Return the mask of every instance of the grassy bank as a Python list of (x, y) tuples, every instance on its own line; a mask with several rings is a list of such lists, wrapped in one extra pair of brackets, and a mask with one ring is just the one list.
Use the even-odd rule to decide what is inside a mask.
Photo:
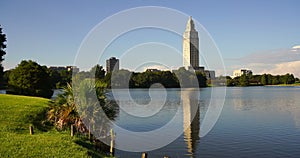
[[(93, 145), (88, 141), (81, 137), (70, 137), (70, 133), (67, 131), (63, 132), (59, 132), (53, 127), (47, 124), (45, 120), (45, 113), (48, 107), (49, 100), (41, 98), (20, 96), (0, 94), (0, 157), (100, 157), (102, 156), (93, 150)], [(29, 125), (34, 125), (34, 135), (29, 135)]]
[(283, 84), (273, 85), (269, 85), (272, 86), (300, 86), (300, 85), (299, 81), (298, 83), (290, 84)]

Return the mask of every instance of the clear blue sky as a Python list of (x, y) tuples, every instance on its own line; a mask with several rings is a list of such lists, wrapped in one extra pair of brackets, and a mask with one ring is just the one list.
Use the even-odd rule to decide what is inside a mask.
[[(240, 67), (249, 67), (258, 73), (266, 71), (272, 72), (278, 70), (278, 66), (285, 63), (280, 62), (267, 65), (261, 65), (262, 63), (253, 64), (250, 60), (246, 63), (238, 63), (237, 59), (244, 59), (260, 52), (275, 52), (281, 54), (280, 50), (287, 49), (300, 44), (300, 10), (299, 12), (300, 1), (296, 0), (273, 0), (265, 1), (257, 0), (245, 1), (233, 0), (221, 1), (217, 0), (207, 1), (181, 1), (177, 0), (151, 1), (153, 0), (143, 1), (132, 0), (128, 1), (102, 1), (98, 0), (88, 1), (78, 1), (56, 0), (50, 1), (28, 0), (24, 1), (18, 0), (2, 0), (0, 3), (0, 22), (4, 32), (7, 36), (7, 53), (3, 64), (6, 70), (15, 67), (21, 60), (28, 59), (32, 59), (43, 65), (72, 65), (78, 49), (82, 41), (87, 34), (93, 27), (106, 18), (120, 11), (134, 7), (145, 6), (161, 6), (175, 9), (192, 16), (203, 25), (215, 41), (220, 50), (229, 73), (234, 69)], [(293, 64), (291, 69), (297, 65), (297, 61), (292, 60)], [(111, 52), (110, 56), (119, 56), (115, 52)]]

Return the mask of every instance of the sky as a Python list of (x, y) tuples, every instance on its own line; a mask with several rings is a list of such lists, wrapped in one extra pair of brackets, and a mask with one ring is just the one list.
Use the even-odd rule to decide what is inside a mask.
[[(300, 77), (300, 49), (296, 47), (300, 44), (300, 26), (299, 13), (300, 0), (276, 0), (264, 1), (254, 0), (244, 1), (232, 0), (220, 1), (216, 0), (206, 1), (199, 1), (193, 0), (188, 2), (176, 0), (168, 1), (155, 1), (151, 0), (145, 1), (136, 0), (124, 1), (107, 1), (93, 0), (84, 2), (77, 0), (72, 1), (62, 0), (45, 1), (33, 0), (22, 1), (18, 0), (1, 0), (0, 5), (0, 23), (7, 38), (7, 46), (5, 58), (3, 65), (6, 70), (13, 68), (22, 60), (33, 60), (42, 65), (53, 66), (76, 65), (77, 58), (83, 56), (92, 56), (88, 53), (79, 55), (78, 54), (89, 34), (102, 26), (101, 24), (109, 22), (110, 19), (119, 20), (119, 25), (111, 27), (125, 27), (125, 25), (138, 22), (142, 19), (151, 19), (151, 15), (141, 14), (134, 19), (130, 17), (123, 19), (114, 18), (116, 14), (123, 14), (125, 10), (137, 7), (152, 6), (170, 8), (188, 16), (192, 16), (194, 20), (200, 23), (203, 28), (197, 27), (199, 33), (206, 30), (217, 48), (227, 71), (217, 73), (220, 75), (225, 73), (232, 76), (232, 70), (243, 68), (251, 69), (254, 74), (270, 73), (277, 74), (293, 73), (296, 77)], [(108, 47), (98, 49), (104, 52), (101, 57), (95, 57), (100, 65), (104, 65), (107, 58), (114, 56), (121, 59), (121, 68), (141, 71), (147, 68), (174, 69), (182, 66), (181, 52), (182, 39), (180, 34), (166, 30), (144, 28), (126, 32), (113, 39)], [(161, 18), (163, 22), (177, 22), (178, 28), (183, 34), (186, 23), (177, 18), (166, 18), (162, 15), (154, 18)], [(111, 31), (108, 26), (108, 30), (101, 30), (104, 34), (97, 34), (100, 41), (108, 39), (105, 35), (106, 31)], [(202, 64), (218, 72), (219, 67), (215, 67), (210, 61), (210, 67), (203, 60)], [(209, 55), (210, 51), (204, 51)], [(91, 63), (89, 59), (84, 60)]]

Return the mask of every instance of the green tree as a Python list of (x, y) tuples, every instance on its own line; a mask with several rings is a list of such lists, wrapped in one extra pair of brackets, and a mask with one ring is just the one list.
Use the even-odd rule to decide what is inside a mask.
[[(205, 83), (199, 83), (199, 79), (198, 81), (197, 75), (196, 73), (201, 73), (196, 71), (194, 74), (194, 72), (187, 70), (183, 67), (180, 68), (176, 71), (175, 72), (176, 75), (181, 88), (190, 88), (195, 87), (199, 86), (198, 87), (203, 84), (207, 84)], [(202, 80), (202, 78), (198, 78), (201, 80)], [(200, 75), (198, 76), (200, 77)]]
[(4, 55), (6, 54), (5, 50), (6, 46), (6, 36), (3, 32), (2, 34), (2, 29), (0, 24), (0, 87), (2, 87), (2, 86), (4, 71), (3, 71), (4, 69), (2, 65), (2, 61), (4, 60)]
[(91, 75), (92, 78), (95, 77), (95, 79), (103, 79), (105, 75), (105, 71), (104, 71), (103, 67), (98, 64), (94, 66), (90, 71), (90, 72), (92, 76)]
[(197, 72), (196, 70), (196, 76), (198, 80), (199, 87), (207, 87), (207, 80), (206, 75), (201, 72)]
[(9, 79), (8, 83), (11, 90), (9, 93), (17, 94), (21, 95), (36, 96), (40, 97), (51, 98), (51, 97), (53, 93), (50, 76), (49, 75), (46, 66), (42, 66), (37, 63), (33, 61), (29, 60), (30, 61), (21, 61), (21, 63), (14, 69), (10, 72)]
[(117, 71), (113, 71), (112, 74), (110, 82), (111, 82), (111, 87), (114, 88), (128, 88), (130, 84), (130, 79), (132, 74), (133, 73), (127, 70), (119, 70)]
[(280, 84), (280, 76), (278, 74), (277, 76), (273, 76), (272, 79), (272, 85), (275, 85)]
[(250, 85), (251, 84), (256, 85), (260, 85), (261, 81), (261, 75), (251, 75), (249, 78)]
[(261, 84), (263, 85), (267, 85), (267, 75), (265, 74), (264, 73), (261, 77)]
[(62, 79), (58, 82), (60, 82), (60, 86), (63, 87), (67, 85), (69, 83), (71, 83), (72, 76), (72, 72), (70, 71), (65, 70), (61, 70), (60, 72), (59, 70), (60, 79)]
[(240, 86), (249, 86), (249, 79), (247, 75), (243, 74), (240, 78), (239, 80)]
[(179, 87), (179, 84), (177, 79), (174, 73), (172, 73), (169, 71), (162, 71), (161, 73), (160, 71), (161, 85), (162, 83), (165, 87), (170, 88), (175, 88)]
[(286, 74), (281, 76), (281, 79), (284, 84), (291, 84), (295, 83), (295, 79), (293, 75), (294, 74), (290, 74), (288, 73)]
[(267, 83), (268, 85), (272, 85), (272, 81), (273, 77), (271, 74), (268, 74), (267, 77)]
[(7, 87), (9, 79), (9, 76), (12, 70), (7, 70), (4, 72), (3, 79), (3, 87)]
[[(234, 80), (229, 76), (227, 76), (223, 78), (223, 76), (222, 78), (221, 76), (219, 80), (222, 81), (226, 81), (226, 86), (235, 86)], [(220, 85), (219, 83), (218, 85)], [(223, 82), (221, 82), (221, 83), (222, 83)]]
[(106, 84), (108, 88), (111, 88), (111, 79), (112, 73), (107, 73), (104, 78), (103, 80)]
[(56, 89), (54, 88), (58, 89), (62, 87), (62, 79), (59, 72), (56, 70), (54, 70), (48, 69), (48, 71), (51, 81), (52, 88)]

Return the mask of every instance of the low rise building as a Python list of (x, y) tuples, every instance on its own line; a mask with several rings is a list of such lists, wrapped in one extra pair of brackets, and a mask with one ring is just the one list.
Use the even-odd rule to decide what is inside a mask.
[(207, 79), (215, 79), (215, 71), (207, 70), (204, 71), (204, 72), (206, 76)]
[(252, 75), (252, 70), (244, 69), (240, 69), (238, 70), (234, 70), (233, 74), (233, 78), (236, 77), (237, 77), (244, 75), (248, 75), (246, 76), (251, 75)]
[(70, 72), (73, 71), (71, 72), (78, 73), (79, 72), (79, 68), (78, 68), (75, 66), (50, 66), (49, 69), (51, 70), (60, 72), (61, 71), (66, 71)]
[(156, 69), (146, 69), (147, 72), (160, 72), (160, 70)]

